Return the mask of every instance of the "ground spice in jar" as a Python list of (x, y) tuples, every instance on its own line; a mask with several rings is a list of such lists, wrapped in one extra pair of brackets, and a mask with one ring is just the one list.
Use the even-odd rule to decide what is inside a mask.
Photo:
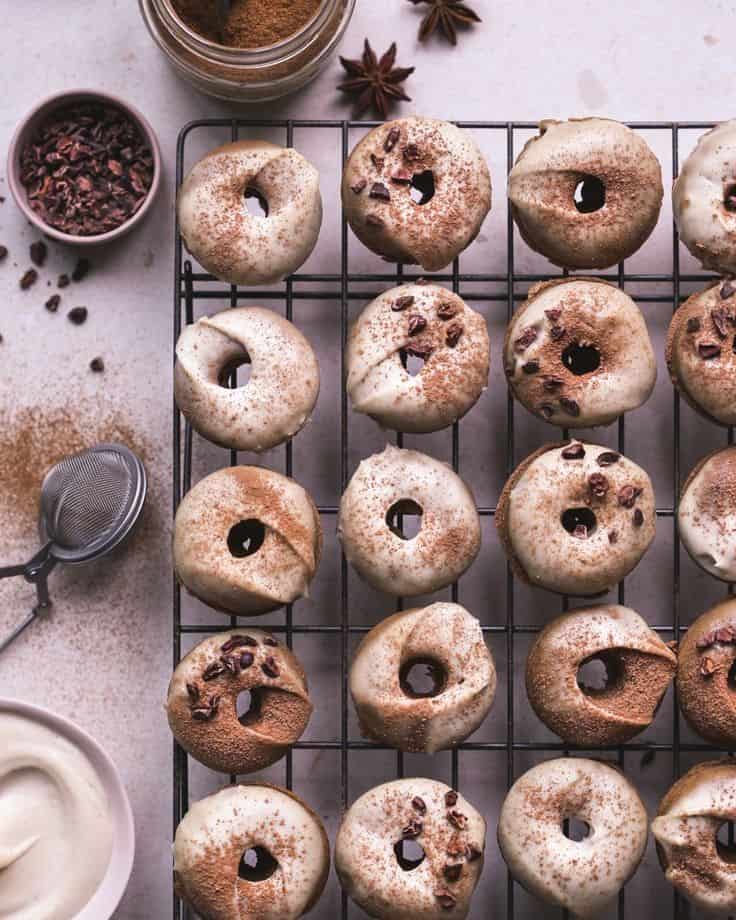
[(206, 39), (234, 48), (251, 49), (266, 47), (278, 43), (300, 31), (317, 14), (322, 0), (233, 0), (220, 35), (216, 0), (172, 0), (174, 9), (186, 25)]

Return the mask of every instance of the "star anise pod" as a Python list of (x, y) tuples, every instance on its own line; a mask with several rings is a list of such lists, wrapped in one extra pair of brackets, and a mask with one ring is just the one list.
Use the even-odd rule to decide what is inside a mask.
[(379, 59), (366, 38), (362, 58), (355, 60), (340, 57), (341, 63), (350, 78), (341, 83), (338, 88), (343, 92), (357, 95), (356, 106), (356, 114), (361, 115), (373, 106), (383, 119), (387, 119), (389, 106), (393, 100), (412, 101), (400, 85), (414, 72), (415, 68), (395, 68), (397, 46), (395, 41), (386, 53)]
[(457, 25), (468, 26), (482, 21), (476, 12), (461, 0), (409, 0), (415, 5), (426, 3), (431, 7), (420, 24), (419, 36), (420, 41), (425, 41), (439, 28), (452, 45), (457, 45)]

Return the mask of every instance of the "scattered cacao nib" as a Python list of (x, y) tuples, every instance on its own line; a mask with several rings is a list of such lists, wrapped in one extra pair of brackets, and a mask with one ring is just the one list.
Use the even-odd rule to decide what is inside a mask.
[(522, 369), (525, 374), (532, 375), (538, 373), (540, 369), (540, 365), (538, 361), (532, 360), (525, 363), (522, 367)]
[(620, 454), (613, 451), (607, 451), (600, 454), (597, 458), (598, 465), (602, 467), (608, 467), (618, 462), (620, 458)]
[(697, 317), (692, 317), (688, 319), (686, 326), (686, 331), (689, 333), (694, 333), (698, 332), (701, 328), (701, 320)]
[(76, 325), (82, 325), (86, 320), (88, 316), (88, 311), (86, 307), (81, 306), (75, 307), (67, 314), (69, 320)]
[(207, 682), (211, 681), (224, 674), (226, 670), (225, 666), (222, 662), (218, 660), (207, 666), (203, 673), (203, 680)]
[(412, 807), (419, 813), (423, 815), (426, 814), (427, 808), (425, 801), (421, 797), (417, 796), (412, 799)]
[(377, 228), (384, 228), (384, 222), (381, 218), (376, 215), (372, 214), (368, 214), (366, 218), (366, 223), (370, 226)]
[(564, 382), (560, 377), (548, 376), (543, 380), (543, 387), (546, 392), (554, 392), (560, 389), (564, 384)]
[(441, 908), (445, 910), (452, 910), (456, 904), (456, 898), (448, 892), (436, 892), (435, 896)]
[(617, 531), (613, 530), (608, 533), (608, 540), (611, 545), (615, 545), (618, 541), (618, 535)]
[(374, 167), (379, 171), (383, 169), (385, 163), (384, 159), (377, 156), (377, 155), (373, 153), (369, 156)]
[(232, 636), (221, 646), (221, 651), (224, 655), (238, 648), (245, 647), (255, 647), (258, 643), (254, 638), (246, 634), (237, 634)]
[(221, 661), (225, 668), (230, 674), (235, 675), (239, 672), (239, 658), (235, 656), (222, 656)]
[(721, 338), (725, 338), (727, 334), (727, 330), (728, 314), (723, 308), (711, 310), (711, 319), (715, 327), (718, 334)]
[(528, 326), (516, 340), (514, 346), (515, 351), (522, 352), (538, 338), (538, 332), (536, 328), (532, 326)]
[(215, 717), (218, 711), (220, 698), (218, 694), (211, 698), (208, 705), (199, 707), (192, 709), (192, 718), (197, 721), (209, 721)]
[(587, 526), (581, 523), (577, 525), (572, 532), (572, 536), (578, 539), (587, 539), (588, 535), (588, 530)]
[(558, 341), (564, 337), (566, 333), (566, 329), (564, 327), (555, 325), (550, 330), (550, 336), (553, 341)]
[(188, 683), (187, 682), (186, 687), (189, 698), (192, 703), (196, 703), (199, 699), (200, 693), (198, 686), (196, 684)]
[(395, 312), (399, 312), (404, 310), (413, 305), (415, 301), (414, 297), (410, 295), (405, 295), (398, 298), (392, 305), (391, 309)]
[(447, 815), (448, 820), (453, 826), (459, 830), (463, 830), (467, 827), (468, 821), (467, 816), (456, 810), (450, 810)]
[(404, 350), (408, 354), (420, 358), (426, 358), (433, 353), (433, 345), (429, 342), (420, 342), (418, 341), (407, 345)]
[(397, 144), (400, 138), (401, 132), (399, 127), (393, 126), (389, 132), (384, 143), (384, 150), (389, 153)]
[(80, 282), (88, 275), (91, 268), (91, 264), (89, 260), (85, 258), (79, 258), (72, 272), (71, 277), (74, 282)]
[(254, 655), (248, 651), (241, 653), (239, 665), (241, 670), (246, 670), (251, 667), (254, 661)]
[(580, 408), (578, 404), (575, 400), (565, 397), (560, 397), (559, 402), (562, 409), (570, 416), (577, 417), (580, 415)]
[(457, 863), (455, 864), (446, 864), (443, 869), (444, 878), (449, 882), (457, 882), (461, 876), (463, 867), (461, 863)]
[(422, 159), (422, 152), (416, 143), (410, 143), (403, 148), (403, 155), (404, 159), (410, 162), (417, 161)]
[(544, 311), (547, 318), (555, 325), (559, 319), (561, 315), (561, 309), (555, 308), (553, 309), (548, 309)]
[(147, 197), (153, 181), (154, 165), (152, 152), (136, 124), (119, 108), (95, 102), (83, 102), (52, 111), (24, 147), (20, 156), (20, 181), (25, 187), (29, 205), (45, 223), (65, 233), (76, 236), (89, 236), (108, 232), (120, 226), (136, 213)]
[(575, 460), (584, 458), (586, 453), (582, 443), (573, 443), (564, 448), (561, 453), (562, 458), (566, 460)]
[(708, 360), (719, 357), (721, 353), (721, 346), (714, 343), (701, 343), (698, 347), (698, 351), (701, 358), (705, 360)]
[(457, 803), (458, 799), (458, 794), (455, 790), (451, 790), (446, 793), (445, 798), (445, 804), (450, 808), (454, 807)]
[(362, 179), (352, 185), (351, 188), (352, 192), (357, 195), (361, 194), (367, 186), (367, 179)]
[(446, 329), (446, 344), (450, 347), (455, 347), (460, 339), (464, 331), (462, 323), (456, 321), (449, 324)]
[(44, 306), (49, 312), (54, 313), (58, 310), (61, 300), (60, 295), (54, 294), (45, 302)]
[(407, 169), (399, 168), (392, 173), (391, 178), (392, 182), (399, 185), (411, 185), (413, 176)]
[(711, 658), (707, 657), (703, 657), (700, 664), (700, 671), (701, 675), (705, 677), (709, 677), (713, 675), (716, 670), (716, 666), (714, 662)]
[(629, 508), (633, 508), (637, 498), (642, 494), (642, 489), (631, 485), (625, 485), (619, 490), (618, 497), (618, 502), (622, 507)]
[(271, 655), (262, 663), (261, 667), (266, 676), (272, 678), (276, 678), (279, 676), (280, 672), (279, 668), (275, 660)]
[(471, 862), (477, 861), (482, 855), (482, 852), (479, 848), (472, 844), (469, 844), (466, 849), (466, 853), (468, 861)]
[(406, 826), (402, 830), (402, 838), (407, 839), (415, 839), (420, 836), (423, 830), (423, 823), (416, 818), (412, 818)]
[(437, 313), (438, 317), (443, 320), (449, 320), (456, 316), (459, 311), (459, 309), (457, 305), (451, 302), (443, 302), (438, 306)]
[(736, 292), (736, 286), (730, 281), (725, 281), (722, 285), (719, 292), (721, 299), (728, 299), (732, 297)]
[(29, 252), (32, 263), (38, 267), (43, 267), (48, 254), (48, 247), (41, 239), (31, 244), (29, 248)]
[(263, 643), (264, 645), (272, 647), (278, 647), (279, 645), (278, 641), (272, 636), (268, 636), (264, 638)]
[(591, 492), (596, 498), (604, 498), (609, 490), (609, 481), (602, 473), (595, 473), (590, 476), (588, 481)]
[(372, 186), (369, 196), (374, 199), (385, 201), (390, 201), (391, 196), (388, 188), (383, 183), (376, 182)]
[(28, 269), (21, 278), (19, 283), (21, 290), (27, 290), (35, 284), (38, 279), (38, 272), (34, 269)]
[(635, 527), (640, 528), (644, 523), (644, 515), (641, 509), (636, 509), (633, 516), (633, 523)]
[(542, 416), (546, 419), (550, 419), (554, 414), (554, 407), (548, 404), (542, 404), (539, 410)]
[(420, 314), (411, 314), (408, 319), (408, 332), (410, 336), (418, 334), (426, 329), (427, 323), (426, 318)]
[(93, 372), (98, 373), (103, 373), (105, 369), (104, 360), (100, 357), (95, 357), (90, 363), (90, 368)]
[(2, 245), (0, 245), (0, 261), (3, 261), (8, 255), (8, 250), (6, 246)]
[(59, 275), (57, 282), (58, 288), (63, 289), (69, 286), (70, 282), (70, 278), (68, 274), (63, 273)]

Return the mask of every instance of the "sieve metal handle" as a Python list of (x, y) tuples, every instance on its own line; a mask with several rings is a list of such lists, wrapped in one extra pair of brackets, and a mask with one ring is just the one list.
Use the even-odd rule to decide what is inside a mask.
[(30, 613), (0, 642), (0, 652), (4, 651), (23, 631), (37, 619), (45, 614), (51, 607), (47, 581), (48, 576), (55, 566), (57, 561), (51, 553), (52, 544), (48, 542), (31, 560), (24, 564), (0, 568), (0, 579), (17, 576), (22, 576), (30, 583), (35, 585), (37, 596), (37, 603)]

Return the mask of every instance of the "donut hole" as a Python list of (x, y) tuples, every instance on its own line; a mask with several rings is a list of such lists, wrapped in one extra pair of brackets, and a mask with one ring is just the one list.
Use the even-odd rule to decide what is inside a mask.
[(577, 684), (583, 693), (592, 695), (599, 694), (611, 689), (618, 684), (621, 676), (621, 665), (615, 656), (610, 653), (601, 652), (582, 661), (577, 671)]
[(590, 175), (583, 175), (577, 183), (573, 195), (573, 199), (578, 212), (583, 213), (591, 213), (599, 210), (604, 207), (606, 200), (606, 188), (604, 182), (597, 177)]
[(418, 841), (410, 839), (403, 839), (394, 844), (394, 853), (399, 866), (404, 871), (411, 871), (417, 868), (424, 860), (426, 855), (421, 845)]
[(259, 190), (249, 185), (244, 192), (244, 207), (248, 214), (254, 217), (267, 218), (269, 215), (269, 205), (267, 200)]
[(572, 342), (562, 353), (562, 362), (575, 376), (582, 376), (593, 372), (600, 366), (601, 358), (599, 350), (594, 345), (582, 345), (576, 342)]
[[(232, 358), (227, 361), (220, 370), (218, 374), (218, 382), (221, 387), (233, 389), (247, 385), (250, 379), (252, 371), (252, 367), (250, 355), (245, 350), (243, 353)], [(244, 369), (236, 378), (236, 372), (242, 368)]]
[(238, 696), (236, 702), (236, 709), (238, 720), (242, 726), (252, 725), (260, 719), (261, 715), (261, 710), (262, 698), (258, 688), (253, 688), (255, 689), (242, 691)]
[(413, 658), (405, 662), (400, 669), (399, 680), (402, 692), (411, 699), (423, 699), (438, 696), (444, 689), (447, 682), (447, 674), (442, 664), (435, 659), (429, 658)]
[(592, 832), (591, 826), (585, 821), (574, 816), (563, 819), (562, 826), (562, 830), (565, 837), (574, 842), (580, 842), (588, 838)]
[(435, 194), (435, 184), (434, 175), (431, 170), (426, 170), (420, 173), (415, 173), (412, 177), (410, 184), (410, 195), (415, 204), (420, 206), (424, 206), (432, 200)]
[(717, 830), (715, 840), (717, 853), (720, 859), (730, 864), (736, 864), (735, 824), (729, 821), (723, 821)]
[(585, 539), (591, 536), (596, 529), (597, 521), (595, 513), (589, 507), (578, 507), (565, 510), (561, 516), (561, 523), (564, 529), (570, 534), (579, 539)]
[(403, 540), (413, 540), (421, 530), (422, 524), (423, 509), (414, 500), (402, 499), (392, 505), (388, 510), (385, 518), (387, 525), (393, 534)]
[(412, 377), (418, 375), (424, 367), (426, 362), (426, 357), (415, 354), (404, 348), (399, 351), (400, 361), (405, 371)]
[(723, 201), (725, 209), (731, 212), (736, 212), (736, 184), (732, 183), (724, 187), (724, 199)]
[(264, 524), (256, 519), (248, 519), (237, 523), (230, 529), (227, 540), (228, 549), (234, 558), (244, 558), (254, 554), (261, 548), (265, 538), (266, 529)]
[(275, 873), (279, 866), (278, 862), (274, 857), (265, 847), (255, 846), (246, 850), (241, 858), (238, 870), (239, 878), (247, 882), (256, 883), (267, 880)]

